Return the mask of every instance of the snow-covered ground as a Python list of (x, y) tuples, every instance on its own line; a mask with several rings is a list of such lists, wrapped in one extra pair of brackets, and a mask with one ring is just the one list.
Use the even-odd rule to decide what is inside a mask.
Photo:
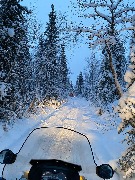
[[(96, 114), (96, 109), (89, 104), (85, 99), (73, 97), (73, 98), (68, 99), (68, 101), (58, 108), (39, 108), (39, 112), (30, 116), (29, 118), (24, 118), (16, 122), (12, 128), (7, 132), (3, 131), (2, 127), (0, 125), (0, 151), (4, 149), (10, 149), (16, 153), (20, 148), (25, 139), (31, 131), (35, 128), (45, 126), (52, 127), (61, 126), (70, 128), (78, 131), (87, 135), (87, 136), (91, 142), (96, 162), (99, 165), (105, 163), (109, 163), (116, 171), (112, 180), (118, 180), (123, 179), (118, 169), (117, 170), (116, 160), (119, 158), (126, 147), (126, 145), (120, 142), (125, 138), (122, 134), (118, 136), (117, 129), (110, 126), (110, 130), (104, 132), (102, 126), (98, 123), (102, 121), (102, 117)], [(2, 170), (2, 165), (0, 165), (0, 173)], [(109, 122), (108, 125), (109, 127)]]

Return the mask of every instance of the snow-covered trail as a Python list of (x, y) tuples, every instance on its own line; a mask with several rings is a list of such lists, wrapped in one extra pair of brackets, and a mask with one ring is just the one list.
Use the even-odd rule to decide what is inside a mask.
[[(85, 125), (87, 125), (87, 121), (91, 122), (91, 126), (89, 128), (93, 130), (95, 129), (96, 131), (97, 127), (97, 126), (95, 122), (90, 119), (90, 114), (91, 116), (90, 109), (89, 105), (87, 101), (82, 99), (81, 100), (76, 98), (71, 98), (73, 99), (69, 99), (69, 100), (64, 106), (57, 111), (49, 118), (45, 118), (44, 122), (40, 125), (43, 126), (61, 126), (73, 128), (77, 130), (85, 130)], [(89, 109), (89, 113), (88, 111)]]
[[(77, 130), (78, 131), (87, 135), (87, 136), (91, 142), (95, 157), (95, 159), (97, 164), (108, 163), (108, 162), (118, 158), (123, 148), (120, 142), (120, 137), (118, 141), (117, 136), (118, 138), (117, 130), (109, 131), (103, 134), (98, 126), (98, 123), (96, 123), (96, 120), (100, 118), (95, 112), (94, 108), (90, 107), (89, 103), (84, 99), (81, 99), (73, 97), (75, 98), (70, 98), (67, 103), (63, 104), (60, 108), (56, 109), (45, 110), (46, 113), (42, 112), (38, 115), (33, 115), (31, 118), (20, 120), (14, 126), (9, 132), (3, 132), (1, 129), (0, 134), (0, 150), (8, 148), (14, 151), (14, 152), (18, 152), (22, 144), (28, 135), (34, 128), (43, 126), (54, 127), (59, 126), (66, 127)], [(112, 180), (118, 180), (120, 179), (116, 174)], [(82, 154), (83, 149), (81, 149), (80, 154)], [(82, 158), (81, 155), (80, 155), (80, 159)], [(1, 166), (0, 169), (1, 171)]]
[[(121, 142), (122, 139), (117, 140), (118, 136), (117, 130), (115, 129), (112, 131), (107, 132), (103, 133), (99, 127), (98, 123), (96, 123), (96, 120), (99, 120), (100, 116), (96, 115), (95, 111), (89, 104), (85, 99), (72, 98), (58, 111), (57, 111), (51, 116), (42, 123), (41, 126), (50, 126), (52, 127), (57, 126), (61, 126), (71, 128), (76, 130), (87, 135), (87, 136), (91, 142), (96, 158), (99, 163), (106, 163), (111, 160), (116, 158), (117, 152), (119, 152), (119, 148), (122, 147)], [(113, 137), (112, 135), (113, 132)]]

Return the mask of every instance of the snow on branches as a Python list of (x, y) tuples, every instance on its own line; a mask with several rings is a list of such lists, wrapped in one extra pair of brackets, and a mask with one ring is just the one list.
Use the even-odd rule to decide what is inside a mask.
[[(118, 111), (120, 118), (121, 116), (122, 121), (119, 126), (118, 129), (118, 131), (119, 133), (125, 130), (126, 127), (128, 127), (127, 136), (125, 139), (125, 140), (129, 146), (129, 147), (119, 160), (119, 162), (118, 162), (122, 170), (126, 171), (124, 179), (125, 178), (132, 177), (135, 172), (135, 31), (133, 31), (133, 35), (132, 38), (131, 43), (130, 60), (131, 62), (125, 75), (124, 78), (127, 83), (127, 90), (120, 99), (119, 102)], [(134, 28), (135, 26), (135, 14), (132, 19), (132, 24)], [(130, 131), (129, 129), (130, 127)]]
[(0, 98), (1, 102), (2, 100), (6, 95), (7, 97), (7, 92), (8, 92), (10, 88), (9, 84), (2, 82), (0, 82)]
[[(95, 1), (97, 0), (91, 0), (90, 3), (87, 3), (87, 1), (83, 2), (83, 0), (78, 0), (79, 3), (81, 7), (85, 9), (87, 13), (87, 9), (91, 10), (92, 13), (88, 13), (83, 16), (86, 18), (100, 19), (102, 26), (104, 21), (109, 24), (109, 25), (112, 30), (113, 35), (116, 28), (117, 27), (118, 29), (118, 25), (121, 24), (129, 22), (132, 23), (133, 12), (135, 12), (135, 8), (131, 1), (129, 3), (125, 4), (123, 0), (118, 0), (117, 2), (112, 0), (107, 1), (105, 0)], [(127, 26), (126, 27), (127, 29)]]
[(122, 121), (122, 122), (119, 127), (118, 130), (118, 132), (122, 131), (124, 127), (128, 126), (126, 125), (131, 125), (134, 129), (135, 127), (135, 120), (134, 122), (135, 114), (135, 81), (131, 87), (130, 87), (126, 93), (124, 93), (124, 94), (119, 101), (120, 111), (119, 116), (121, 117)]

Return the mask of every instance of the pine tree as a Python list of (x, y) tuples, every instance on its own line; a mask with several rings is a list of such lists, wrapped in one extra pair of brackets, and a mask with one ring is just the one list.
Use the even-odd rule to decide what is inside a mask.
[(113, 62), (117, 75), (118, 80), (123, 90), (125, 89), (124, 75), (126, 71), (127, 67), (127, 63), (128, 63), (125, 56), (125, 51), (124, 44), (119, 40), (121, 39), (116, 38), (116, 43), (110, 47), (112, 54), (113, 58)]
[(26, 32), (27, 32), (26, 27), (26, 21), (25, 16), (28, 12), (27, 8), (20, 5), (19, 2), (21, 1), (13, 0), (3, 0), (1, 1), (0, 2), (0, 12), (1, 16), (0, 27), (0, 33), (2, 33), (1, 39), (0, 42), (0, 57), (1, 61), (0, 62), (1, 68), (0, 70), (2, 75), (1, 82), (10, 85), (10, 90), (8, 91), (8, 95), (4, 98), (2, 98), (2, 107), (1, 111), (4, 116), (2, 114), (1, 118), (4, 119), (8, 119), (15, 112), (19, 111), (20, 104), (20, 100), (22, 100), (23, 99), (26, 92), (24, 89), (25, 85), (24, 81), (24, 77), (26, 72), (23, 71), (26, 70), (26, 59), (29, 58), (29, 52), (28, 50)]
[(89, 100), (95, 104), (96, 106), (98, 103), (98, 101), (99, 97), (97, 97), (98, 89), (98, 85), (99, 69), (100, 65), (98, 60), (96, 59), (95, 54), (96, 53), (92, 53), (91, 57), (87, 60), (87, 65), (85, 73), (84, 86), (84, 96), (85, 96), (87, 100)]
[(39, 39), (38, 49), (36, 54), (35, 57), (35, 64), (34, 62), (35, 70), (35, 83), (36, 95), (40, 100), (44, 99), (47, 93), (48, 84), (46, 83), (48, 82), (47, 75), (48, 71), (47, 73), (47, 65), (48, 61), (46, 55), (47, 51), (46, 53), (45, 40), (43, 35), (41, 35)]
[(29, 51), (28, 41), (27, 32), (28, 34), (27, 26), (27, 22), (25, 18), (24, 17), (24, 21), (21, 22), (22, 26), (18, 31), (17, 33), (20, 39), (20, 40), (19, 44), (20, 48), (16, 57), (16, 63), (14, 67), (15, 74), (12, 78), (13, 82), (14, 83), (16, 88), (15, 89), (15, 96), (19, 104), (17, 105), (20, 107), (22, 103), (22, 110), (24, 109), (25, 111), (25, 105), (29, 105), (31, 97), (30, 99), (30, 95), (31, 87), (32, 74), (31, 63), (31, 59)]
[(67, 61), (65, 51), (65, 47), (63, 43), (61, 46), (61, 50), (59, 60), (59, 79), (58, 77), (59, 81), (58, 79), (59, 83), (59, 87), (61, 91), (61, 95), (67, 94), (68, 86), (68, 74)]
[(69, 94), (70, 92), (73, 97), (74, 95), (74, 87), (72, 81), (69, 80), (69, 77), (68, 79), (68, 86)]
[(56, 13), (54, 9), (54, 5), (52, 4), (51, 6), (52, 10), (49, 15), (49, 23), (47, 23), (47, 27), (45, 33), (44, 33), (46, 37), (45, 43), (46, 51), (46, 57), (48, 62), (47, 65), (47, 83), (48, 87), (47, 91), (48, 95), (50, 95), (57, 94), (58, 88), (57, 90), (58, 86), (57, 78), (58, 76), (58, 68), (57, 64), (58, 58), (57, 52), (58, 54), (59, 33), (56, 22), (57, 21), (56, 17)]
[(57, 26), (57, 18), (56, 13), (54, 9), (54, 5), (52, 3), (51, 7), (51, 11), (49, 14), (49, 21), (45, 30), (44, 34), (41, 35), (38, 47), (38, 49), (36, 57), (36, 81), (36, 88), (41, 99), (43, 99), (47, 96), (48, 97), (58, 96), (59, 92), (59, 88), (58, 75), (59, 71), (58, 67), (58, 63), (59, 43), (59, 30)]
[(81, 71), (79, 75), (77, 78), (75, 89), (76, 95), (79, 96), (83, 96), (84, 88), (84, 81), (83, 76)]
[(117, 97), (118, 99), (118, 95), (116, 90), (114, 81), (111, 71), (110, 65), (108, 61), (107, 59), (106, 61), (106, 58), (102, 60), (101, 66), (99, 74), (99, 78), (98, 91), (100, 101), (102, 106), (107, 107), (107, 103), (108, 104), (116, 100)]
[[(126, 178), (130, 177), (134, 174), (135, 164), (135, 158), (134, 160), (135, 154), (135, 96), (134, 98), (135, 92), (135, 31), (133, 31), (133, 36), (131, 41), (130, 60), (131, 62), (127, 71), (124, 78), (127, 83), (127, 90), (119, 101), (119, 105), (118, 110), (120, 118), (121, 116), (122, 121), (119, 127), (119, 128), (118, 132), (120, 133), (125, 130), (126, 127), (130, 127), (128, 131), (127, 132), (128, 135), (125, 140), (127, 143), (129, 147), (128, 148), (121, 158), (119, 160), (119, 164), (122, 170), (124, 170), (126, 173)], [(133, 22), (133, 27), (135, 27), (135, 17), (134, 15)]]

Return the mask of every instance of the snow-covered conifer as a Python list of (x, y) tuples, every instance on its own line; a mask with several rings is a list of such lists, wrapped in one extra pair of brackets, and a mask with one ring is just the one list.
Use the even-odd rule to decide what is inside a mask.
[(83, 96), (84, 92), (84, 80), (82, 72), (80, 72), (79, 77), (78, 75), (75, 87), (75, 92), (77, 96)]
[(0, 11), (1, 15), (0, 28), (1, 37), (0, 44), (0, 74), (2, 75), (0, 81), (5, 84), (9, 87), (10, 85), (10, 88), (8, 88), (7, 96), (6, 97), (2, 99), (1, 106), (1, 112), (4, 112), (4, 118), (2, 115), (1, 118), (4, 119), (8, 120), (11, 116), (16, 110), (17, 116), (20, 109), (20, 102), (22, 102), (26, 93), (25, 86), (29, 75), (25, 76), (28, 72), (27, 64), (30, 58), (29, 54), (29, 50), (27, 38), (27, 22), (25, 16), (28, 12), (27, 8), (20, 5), (19, 2), (21, 1), (13, 0), (1, 0), (0, 3)]
[[(120, 99), (119, 101), (119, 105), (118, 110), (120, 118), (121, 116), (122, 121), (120, 125), (119, 124), (118, 132), (124, 131), (126, 127), (129, 127), (127, 131), (128, 136), (125, 139), (129, 147), (119, 160), (119, 164), (122, 170), (124, 170), (126, 174), (125, 177), (132, 177), (133, 174), (135, 174), (135, 132), (135, 30), (133, 30), (133, 34), (131, 42), (130, 57), (130, 64), (126, 73), (124, 77), (126, 82), (127, 82), (127, 90)], [(135, 15), (133, 18), (133, 25), (135, 28)]]
[(97, 96), (98, 94), (98, 85), (99, 73), (99, 69), (100, 65), (98, 60), (97, 60), (94, 52), (92, 52), (92, 54), (90, 58), (86, 59), (87, 65), (87, 67), (85, 69), (84, 84), (84, 96), (85, 96), (87, 100), (89, 100), (95, 104), (97, 105), (98, 103), (99, 97)]
[(59, 67), (59, 75), (58, 80), (59, 78), (58, 82), (59, 80), (59, 86), (61, 93), (61, 95), (65, 95), (64, 94), (66, 95), (68, 88), (68, 73), (67, 60), (65, 52), (65, 46), (63, 43), (61, 46), (60, 52), (59, 63), (58, 61)]
[[(57, 22), (57, 16), (54, 7), (53, 3), (51, 6), (51, 11), (49, 14), (49, 21), (47, 24), (44, 34), (42, 34), (39, 41), (38, 50), (36, 56), (36, 61), (35, 65), (36, 71), (35, 70), (36, 76), (36, 88), (41, 98), (42, 99), (43, 99), (47, 96), (51, 97), (53, 96), (57, 96), (59, 95), (60, 87), (60, 81), (59, 77), (61, 77), (61, 75), (59, 75), (60, 71), (59, 67), (63, 64), (60, 63), (64, 63), (61, 60), (65, 61), (64, 60), (63, 58), (66, 58), (64, 52), (64, 48), (61, 52), (60, 48), (59, 31), (59, 30)], [(61, 62), (59, 62), (59, 58), (60, 59)], [(58, 56), (60, 55), (61, 57)]]

